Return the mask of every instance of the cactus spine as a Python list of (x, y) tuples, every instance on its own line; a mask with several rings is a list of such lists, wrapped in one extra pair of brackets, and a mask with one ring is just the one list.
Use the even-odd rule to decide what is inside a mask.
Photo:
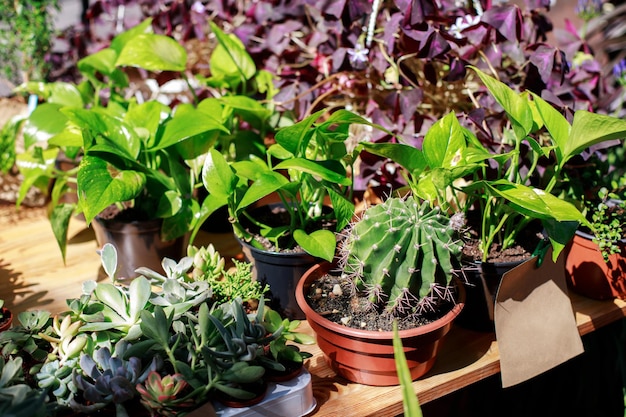
[(434, 308), (437, 303), (443, 300), (454, 300), (449, 285), (455, 270), (459, 269), (462, 244), (457, 237), (458, 231), (450, 225), (450, 219), (439, 211), (438, 207), (431, 208), (427, 202), (420, 204), (411, 196), (404, 198), (389, 198), (384, 203), (370, 207), (364, 213), (361, 219), (351, 225), (348, 231), (344, 245), (340, 249), (339, 264), (345, 275), (351, 279), (357, 290), (365, 292), (372, 307), (384, 307), (386, 312), (396, 315), (417, 313)]

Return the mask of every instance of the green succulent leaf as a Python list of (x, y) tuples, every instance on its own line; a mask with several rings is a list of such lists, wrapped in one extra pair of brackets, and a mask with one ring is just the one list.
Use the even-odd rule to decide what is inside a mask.
[(93, 292), (98, 300), (110, 308), (120, 317), (124, 319), (128, 319), (127, 300), (124, 295), (115, 285), (107, 283), (99, 283)]
[(117, 251), (114, 245), (110, 243), (105, 243), (100, 251), (101, 264), (102, 264), (104, 270), (108, 277), (114, 279), (117, 267), (118, 260)]
[(137, 322), (140, 316), (140, 313), (145, 310), (146, 306), (151, 295), (151, 289), (150, 282), (144, 277), (140, 276), (132, 280), (129, 286), (129, 317), (131, 322)]

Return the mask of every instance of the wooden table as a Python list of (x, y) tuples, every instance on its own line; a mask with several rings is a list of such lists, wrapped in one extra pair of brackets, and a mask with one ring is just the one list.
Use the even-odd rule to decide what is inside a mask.
[[(14, 312), (36, 309), (45, 309), (54, 313), (66, 310), (65, 300), (79, 296), (81, 283), (88, 280), (101, 280), (106, 279), (101, 267), (93, 232), (80, 220), (72, 219), (70, 226), (70, 240), (67, 247), (67, 265), (63, 263), (44, 211), (40, 209), (35, 215), (31, 214), (15, 221), (0, 218), (0, 296)], [(426, 375), (412, 384), (422, 405), (500, 372), (498, 346), (493, 333), (479, 333), (457, 327), (453, 327), (446, 340), (434, 368)], [(313, 379), (313, 389), (318, 405), (312, 416), (363, 416), (394, 416), (402, 413), (402, 399), (399, 387), (372, 387), (351, 383), (339, 377), (327, 366), (319, 349), (315, 345), (302, 347), (314, 355), (306, 363)], [(626, 302), (618, 300), (606, 302), (600, 302), (570, 294), (580, 333), (584, 335), (625, 316)], [(238, 255), (240, 249), (231, 234), (202, 234), (196, 241), (197, 245), (213, 243), (223, 256), (227, 258)], [(313, 332), (304, 322), (302, 326), (306, 332)]]

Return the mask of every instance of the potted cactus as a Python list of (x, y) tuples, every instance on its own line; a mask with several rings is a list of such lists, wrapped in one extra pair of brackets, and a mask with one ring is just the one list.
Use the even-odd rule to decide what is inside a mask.
[(307, 271), (298, 284), (296, 297), (310, 324), (317, 334), (317, 341), (331, 367), (339, 374), (350, 380), (370, 385), (395, 385), (399, 383), (394, 363), (392, 323), (397, 320), (411, 371), (411, 378), (415, 379), (426, 373), (434, 364), (441, 340), (447, 333), (453, 321), (463, 308), (465, 293), (455, 276), (460, 267), (461, 243), (458, 238), (458, 228), (463, 222), (448, 218), (438, 207), (431, 207), (428, 202), (420, 202), (411, 195), (404, 197), (393, 197), (366, 210), (359, 220), (350, 225), (340, 245), (337, 265), (327, 263), (319, 264)]

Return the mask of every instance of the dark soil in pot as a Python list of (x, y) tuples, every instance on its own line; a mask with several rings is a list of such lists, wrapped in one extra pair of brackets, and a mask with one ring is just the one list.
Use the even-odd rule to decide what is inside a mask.
[(284, 360), (280, 362), (285, 368), (285, 371), (280, 371), (271, 369), (267, 369), (264, 375), (264, 379), (270, 382), (276, 382), (278, 383), (288, 381), (298, 376), (303, 369), (304, 363), (302, 362), (288, 361)]
[[(291, 234), (286, 234), (279, 239), (279, 249), (270, 241), (259, 233), (259, 228), (244, 218), (240, 222), (247, 232), (254, 236), (254, 240), (262, 245), (263, 249), (271, 252), (292, 253), (304, 252), (303, 249), (296, 245)], [(290, 216), (286, 209), (280, 204), (268, 204), (256, 208), (251, 211), (251, 214), (254, 219), (273, 228), (288, 225), (290, 222)], [(323, 220), (314, 224), (310, 224), (305, 232), (310, 233), (316, 230), (325, 229), (335, 231), (336, 220)], [(329, 207), (324, 207), (326, 213), (333, 210)]]
[(398, 330), (410, 329), (421, 326), (439, 319), (451, 310), (455, 304), (451, 302), (446, 302), (436, 307), (434, 311), (418, 315), (411, 315), (399, 317), (374, 309), (367, 309), (368, 301), (366, 295), (353, 294), (353, 285), (349, 279), (334, 273), (328, 273), (314, 281), (309, 290), (307, 299), (313, 310), (330, 321), (356, 329), (376, 331), (392, 331), (393, 321), (398, 320)]
[[(519, 234), (515, 244), (503, 250), (501, 244), (494, 244), (490, 249), (487, 259), (487, 263), (507, 263), (524, 261), (531, 258), (539, 243), (543, 239), (541, 223), (533, 223)], [(479, 247), (479, 234), (470, 222), (462, 253), (464, 261), (471, 263), (482, 260), (482, 253)]]

